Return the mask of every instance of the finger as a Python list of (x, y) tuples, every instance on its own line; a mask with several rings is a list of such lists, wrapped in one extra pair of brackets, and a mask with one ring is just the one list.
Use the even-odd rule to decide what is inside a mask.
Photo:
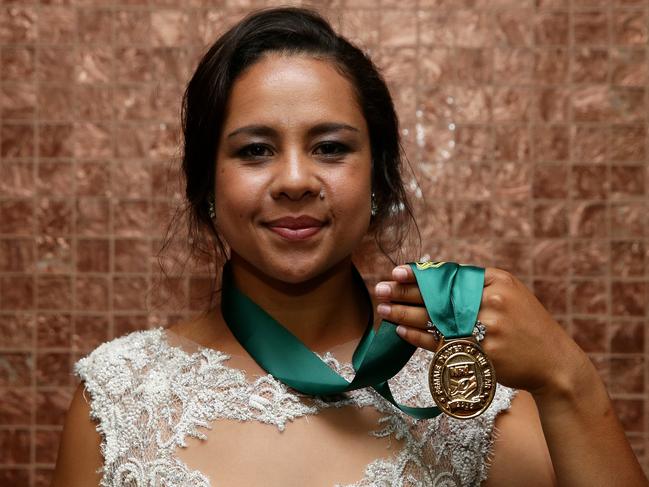
[(439, 343), (435, 338), (435, 336), (431, 333), (414, 328), (405, 326), (398, 326), (396, 330), (397, 334), (406, 341), (414, 346), (424, 348), (431, 351), (436, 351), (438, 347)]
[(414, 273), (409, 265), (401, 265), (396, 267), (392, 271), (392, 278), (400, 283), (417, 283), (415, 278)]
[(377, 313), (383, 318), (394, 323), (424, 329), (429, 318), (425, 308), (413, 306), (388, 303), (382, 303), (377, 306)]
[(403, 284), (393, 281), (384, 281), (377, 283), (375, 289), (376, 297), (382, 300), (388, 300), (398, 302), (418, 304), (423, 304), (423, 299), (417, 285), (415, 284)]

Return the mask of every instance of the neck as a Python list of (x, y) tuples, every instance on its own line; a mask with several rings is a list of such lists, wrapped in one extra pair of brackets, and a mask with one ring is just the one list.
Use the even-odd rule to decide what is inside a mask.
[(312, 350), (320, 352), (354, 339), (359, 339), (366, 327), (372, 305), (364, 297), (364, 292), (353, 278), (351, 257), (344, 260), (322, 274), (308, 281), (297, 283), (288, 283), (274, 279), (264, 274), (233, 252), (230, 265), (235, 286), (261, 307)]

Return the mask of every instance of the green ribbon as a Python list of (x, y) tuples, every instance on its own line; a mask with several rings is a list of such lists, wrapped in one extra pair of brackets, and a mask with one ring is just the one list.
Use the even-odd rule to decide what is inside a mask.
[[(397, 335), (395, 324), (386, 320), (382, 321), (377, 331), (373, 330), (373, 315), (372, 311), (362, 337), (353, 354), (352, 363), (355, 373), (354, 379), (350, 382), (335, 372), (293, 334), (247, 296), (236, 288), (233, 281), (229, 260), (223, 268), (221, 310), (226, 323), (237, 340), (260, 366), (278, 380), (304, 394), (320, 396), (334, 395), (365, 387), (372, 387), (387, 400), (407, 414), (417, 419), (432, 418), (441, 413), (438, 407), (416, 408), (396, 403), (387, 381), (397, 373), (409, 360), (416, 348)], [(471, 335), (479, 308), (484, 280), (484, 269), (471, 266), (461, 266), (453, 262), (448, 262), (420, 270), (415, 263), (409, 263), (414, 273), (428, 313), (433, 322), (445, 337), (453, 338)], [(354, 281), (361, 286), (372, 310), (371, 299), (360, 273), (352, 266)]]

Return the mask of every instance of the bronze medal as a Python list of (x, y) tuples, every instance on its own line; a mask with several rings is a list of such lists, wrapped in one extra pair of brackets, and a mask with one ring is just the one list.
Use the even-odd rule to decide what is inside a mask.
[(431, 393), (436, 404), (443, 412), (455, 418), (462, 419), (468, 419), (478, 416), (486, 410), (492, 402), (496, 387), (496, 381), (495, 370), (491, 362), (477, 342), (469, 338), (461, 338), (448, 340), (437, 350), (432, 360), (429, 371), (429, 385)]

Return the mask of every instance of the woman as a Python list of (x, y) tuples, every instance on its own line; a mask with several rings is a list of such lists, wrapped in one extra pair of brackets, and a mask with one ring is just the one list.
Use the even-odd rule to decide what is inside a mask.
[[(74, 366), (84, 383), (77, 389), (67, 416), (53, 486), (121, 485), (445, 485), (647, 485), (616, 417), (603, 385), (590, 361), (522, 283), (505, 271), (487, 267), (478, 319), (487, 326), (482, 347), (493, 363), (500, 383), (492, 406), (476, 419), (458, 420), (443, 416), (415, 421), (368, 388), (333, 397), (301, 395), (264, 371), (235, 337), (223, 314), (232, 303), (222, 300), (197, 319), (164, 329), (135, 332), (102, 345)], [(377, 284), (375, 301), (370, 301), (351, 263), (367, 235), (375, 235), (381, 249), (395, 232), (399, 246), (409, 208), (400, 174), (398, 125), (388, 90), (370, 60), (337, 34), (314, 12), (293, 7), (255, 12), (222, 36), (203, 57), (186, 91), (184, 114), (186, 192), (196, 237), (201, 228), (209, 229), (222, 257), (229, 257), (230, 286), (235, 286), (347, 379), (353, 378), (352, 355), (373, 314), (397, 324), (401, 338), (420, 348), (391, 382), (398, 401), (414, 405), (430, 405), (424, 371), (438, 345), (410, 266), (396, 265), (391, 281)]]

